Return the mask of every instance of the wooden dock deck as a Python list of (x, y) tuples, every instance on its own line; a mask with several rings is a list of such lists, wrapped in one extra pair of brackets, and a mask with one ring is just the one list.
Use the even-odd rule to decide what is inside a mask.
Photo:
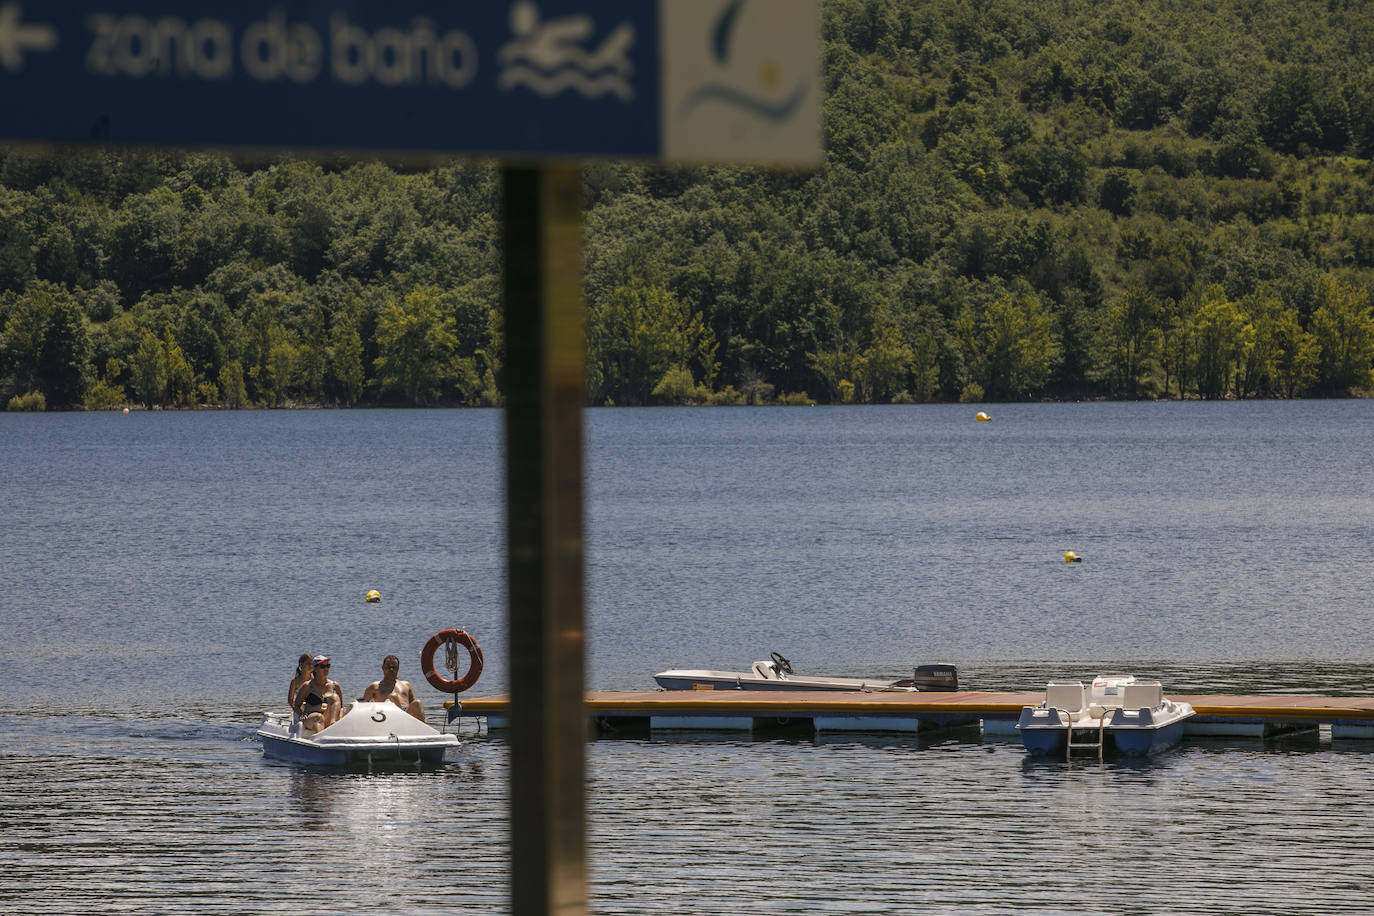
[[(651, 691), (590, 691), (583, 702), (590, 721), (613, 731), (636, 727), (654, 729), (746, 730), (809, 726), (816, 731), (912, 731), (966, 724), (981, 724), (985, 732), (1010, 734), (1023, 706), (1039, 705), (1044, 693), (948, 692), (847, 692), (827, 691), (655, 690)], [(1328, 725), (1336, 736), (1374, 738), (1374, 698), (1258, 695), (1240, 696), (1169, 694), (1170, 699), (1191, 703), (1197, 715), (1186, 725), (1185, 734), (1264, 735)], [(504, 728), (510, 702), (507, 694), (461, 700), (463, 717), (483, 717), (491, 728)]]

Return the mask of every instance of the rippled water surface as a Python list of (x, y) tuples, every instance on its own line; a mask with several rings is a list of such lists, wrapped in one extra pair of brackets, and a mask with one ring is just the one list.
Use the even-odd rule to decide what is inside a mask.
[[(8, 851), (0, 875), (0, 912), (256, 913), (293, 904), (337, 912), (502, 912), (508, 905), (507, 749), (501, 737), (470, 732), (462, 749), (437, 771), (378, 775), (310, 771), (265, 760), (251, 734), (263, 709), (279, 708), (298, 652), (325, 651), (348, 695), (360, 691), (391, 651), (416, 680), (418, 647), (437, 629), (464, 625), (481, 640), (489, 663), (475, 694), (505, 690), (499, 412), (372, 412), (0, 415), (0, 662), (12, 675), (0, 713), (0, 831)], [(920, 661), (953, 661), (968, 688), (1035, 690), (1049, 677), (1086, 677), (1106, 668), (1162, 677), (1170, 691), (1370, 694), (1374, 402), (987, 406), (992, 423), (973, 423), (974, 407), (589, 412), (588, 417), (588, 683), (595, 688), (644, 688), (653, 671), (672, 666), (738, 668), (777, 649), (807, 672), (896, 677)], [(1335, 913), (1367, 910), (1374, 744), (1316, 733), (1267, 741), (1196, 740), (1150, 763), (1034, 763), (1013, 743), (957, 731), (919, 737), (735, 737), (694, 734), (598, 740), (589, 745), (589, 890), (595, 912), (780, 913)], [(379, 607), (360, 600), (370, 587), (386, 596)]]

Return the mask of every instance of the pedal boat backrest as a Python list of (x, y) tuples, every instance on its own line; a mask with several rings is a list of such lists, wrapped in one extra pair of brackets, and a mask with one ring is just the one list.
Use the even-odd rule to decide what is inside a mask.
[(1137, 682), (1130, 684), (1124, 685), (1122, 690), (1121, 707), (1128, 709), (1158, 709), (1163, 703), (1162, 685), (1158, 682)]
[(1081, 682), (1050, 682), (1046, 687), (1044, 706), (1048, 708), (1060, 709), (1070, 713), (1075, 713), (1085, 709), (1085, 688)]

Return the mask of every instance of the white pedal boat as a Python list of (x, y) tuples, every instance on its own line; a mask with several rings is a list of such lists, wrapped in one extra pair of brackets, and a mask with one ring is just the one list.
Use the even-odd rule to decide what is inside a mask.
[(446, 750), (460, 746), (458, 735), (439, 731), (410, 715), (391, 702), (369, 702), (357, 701), (337, 722), (313, 734), (303, 730), (290, 712), (265, 714), (257, 734), (266, 755), (307, 765), (331, 766), (396, 764), (409, 765), (441, 763)]
[(941, 664), (922, 665), (914, 669), (911, 679), (888, 680), (796, 675), (786, 658), (773, 651), (769, 660), (756, 661), (749, 672), (734, 672), (699, 669), (674, 669), (653, 674), (655, 682), (664, 690), (716, 689), (751, 690), (894, 691), (953, 691), (958, 689), (957, 671), (953, 665)]
[(1095, 752), (1100, 759), (1110, 748), (1125, 756), (1147, 756), (1175, 746), (1181, 740), (1184, 721), (1195, 714), (1190, 704), (1166, 699), (1158, 681), (1138, 681), (1132, 676), (1098, 676), (1086, 690), (1082, 682), (1049, 682), (1041, 705), (1023, 707), (1017, 725), (1025, 748), (1029, 753), (1071, 757), (1075, 751)]

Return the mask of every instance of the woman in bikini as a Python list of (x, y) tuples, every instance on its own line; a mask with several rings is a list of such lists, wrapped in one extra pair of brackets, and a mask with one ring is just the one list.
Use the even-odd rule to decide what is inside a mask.
[(293, 708), (305, 731), (312, 733), (317, 732), (331, 725), (341, 717), (343, 705), (342, 692), (337, 682), (329, 680), (330, 658), (323, 656), (314, 656), (311, 679), (299, 688), (293, 703)]

